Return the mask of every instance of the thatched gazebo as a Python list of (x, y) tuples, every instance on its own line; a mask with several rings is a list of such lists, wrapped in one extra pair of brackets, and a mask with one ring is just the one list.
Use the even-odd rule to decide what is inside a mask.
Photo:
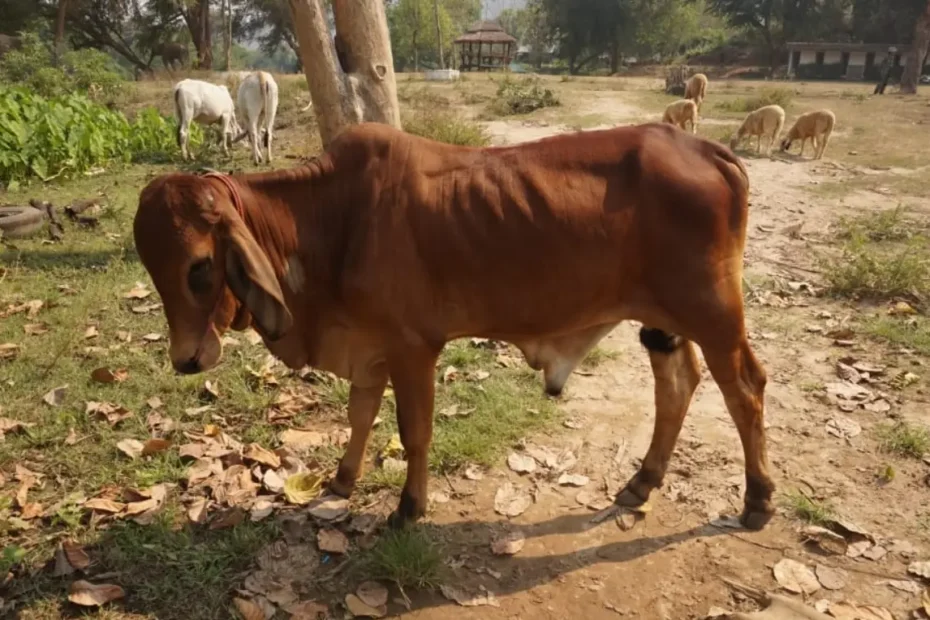
[(453, 42), (458, 47), (459, 63), (459, 69), (467, 71), (476, 70), (496, 70), (505, 68), (509, 66), (518, 40), (505, 32), (497, 23), (490, 21), (479, 21), (474, 24), (461, 36)]

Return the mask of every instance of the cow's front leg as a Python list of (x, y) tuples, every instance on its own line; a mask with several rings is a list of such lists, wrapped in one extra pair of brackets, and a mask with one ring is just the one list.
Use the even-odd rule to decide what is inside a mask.
[(433, 419), (435, 367), (439, 352), (423, 346), (415, 349), (408, 347), (393, 353), (388, 360), (390, 376), (395, 394), (399, 432), (407, 460), (407, 475), (398, 508), (391, 516), (389, 522), (392, 527), (399, 527), (424, 515), (427, 507), (428, 453), (431, 440)]
[(681, 338), (656, 329), (642, 327), (640, 334), (641, 342), (648, 350), (655, 381), (655, 402), (656, 410), (655, 427), (650, 446), (640, 469), (617, 496), (615, 501), (618, 505), (634, 508), (647, 502), (652, 491), (661, 485), (692, 397), (700, 379), (700, 370), (692, 343)]
[(330, 483), (330, 490), (338, 495), (347, 498), (351, 495), (358, 479), (362, 474), (367, 446), (374, 420), (379, 410), (386, 385), (386, 377), (373, 387), (360, 387), (353, 383), (351, 387), (348, 406), (348, 415), (351, 428), (351, 436), (345, 453), (341, 460), (336, 476)]

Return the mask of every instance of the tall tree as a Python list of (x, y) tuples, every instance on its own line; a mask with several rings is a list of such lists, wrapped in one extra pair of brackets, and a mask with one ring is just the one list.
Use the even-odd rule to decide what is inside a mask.
[(179, 10), (190, 32), (192, 42), (197, 52), (197, 64), (200, 69), (212, 70), (213, 58), (210, 5), (210, 0), (179, 0)]
[(54, 51), (56, 63), (62, 52), (62, 47), (64, 42), (65, 26), (69, 0), (58, 0), (54, 36)]
[(900, 92), (906, 94), (917, 94), (917, 88), (930, 41), (930, 1), (928, 1), (923, 11), (917, 20), (914, 29), (914, 33), (901, 79)]
[[(364, 121), (385, 123), (399, 128), (401, 125), (389, 34), (383, 0), (333, 0), (332, 7), (336, 34), (331, 34), (326, 14), (321, 0), (289, 0), (302, 63), (318, 119), (322, 141), (325, 147), (347, 126)], [(336, 49), (340, 50), (344, 60), (344, 65), (336, 59)]]

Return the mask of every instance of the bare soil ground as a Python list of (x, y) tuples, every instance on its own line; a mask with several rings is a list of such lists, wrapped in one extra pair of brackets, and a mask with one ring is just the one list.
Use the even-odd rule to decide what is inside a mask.
[[(621, 325), (601, 343), (596, 359), (575, 373), (558, 405), (563, 416), (509, 443), (503, 454), (537, 454), (534, 472), (519, 474), (498, 456), (476, 481), (459, 466), (433, 478), (434, 503), (423, 531), (442, 551), (441, 589), (391, 588), (387, 615), (414, 618), (704, 618), (712, 608), (751, 610), (759, 605), (733, 591), (724, 578), (773, 592), (786, 584), (776, 580), (772, 568), (787, 557), (815, 570), (816, 580), (788, 594), (842, 618), (912, 618), (927, 582), (907, 571), (910, 562), (930, 559), (930, 468), (919, 456), (930, 446), (898, 437), (914, 450), (889, 449), (888, 428), (927, 428), (928, 346), (915, 335), (925, 328), (920, 295), (889, 295), (878, 301), (843, 300), (824, 293), (831, 272), (850, 257), (841, 252), (843, 222), (905, 206), (908, 230), (925, 230), (930, 209), (925, 161), (930, 151), (930, 112), (925, 91), (918, 98), (868, 97), (869, 85), (789, 84), (794, 94), (787, 121), (807, 110), (828, 106), (837, 113), (837, 129), (822, 161), (744, 153), (752, 187), (745, 276), (748, 325), (753, 346), (769, 376), (765, 407), (770, 456), (782, 511), (762, 533), (730, 528), (720, 518), (739, 513), (744, 484), (742, 450), (718, 390), (706, 371), (688, 415), (665, 486), (654, 494), (651, 511), (633, 521), (591, 524), (595, 511), (631, 476), (648, 447), (653, 425), (653, 386), (648, 360), (637, 339), (638, 325)], [(495, 143), (515, 143), (567, 131), (657, 120), (669, 98), (656, 92), (656, 80), (611, 78), (546, 81), (564, 104), (521, 117), (489, 118), (483, 104), (493, 96), (494, 82), (485, 76), (470, 77), (454, 87), (407, 80), (400, 85), (402, 98), (437, 97), (458, 113), (482, 121)], [(277, 539), (290, 545), (293, 570), (286, 576), (300, 599), (319, 601), (332, 617), (346, 617), (344, 598), (369, 576), (350, 559), (375, 543), (365, 535), (353, 537), (348, 562), (325, 552), (311, 561), (294, 557), (315, 546), (317, 528), (304, 512), (285, 512), (274, 528), (242, 548), (257, 558), (258, 548)], [(699, 132), (720, 139), (733, 130), (742, 115), (717, 106), (766, 91), (765, 83), (711, 82)], [(810, 521), (828, 523), (836, 517), (854, 523), (870, 534), (843, 556), (803, 543), (799, 531)], [(311, 153), (305, 138), (314, 125), (296, 112), (301, 92), (294, 87), (277, 144), (283, 159)], [(60, 618), (75, 613), (52, 588), (30, 598), (22, 618)], [(99, 612), (101, 618), (179, 617), (128, 592), (128, 606)], [(197, 617), (230, 617), (229, 599), (247, 590), (241, 583), (256, 565), (247, 556), (226, 579), (227, 603)], [(352, 504), (355, 511), (384, 516), (396, 503), (396, 490), (389, 483)], [(509, 519), (495, 511), (495, 496), (507, 482), (532, 499), (523, 513)], [(490, 542), (512, 531), (523, 534), (526, 544), (514, 555), (494, 555)], [(42, 451), (54, 449), (58, 438), (6, 454), (42, 469)], [(560, 484), (560, 464), (576, 459), (568, 472), (588, 479), (581, 487)], [(328, 432), (343, 425), (330, 415), (324, 422), (309, 416), (303, 426)], [(845, 615), (841, 602), (883, 608), (889, 615), (861, 610)], [(11, 385), (2, 391), (13, 401), (5, 415), (25, 416)], [(8, 482), (1, 492), (15, 491), (13, 461), (0, 464)], [(471, 596), (468, 605), (456, 604), (451, 588)], [(903, 318), (890, 314), (902, 301), (911, 309)], [(876, 323), (899, 320), (892, 332), (877, 330)], [(236, 363), (261, 363), (256, 349)], [(522, 416), (539, 405), (517, 401)], [(272, 435), (254, 433), (249, 440), (265, 443)], [(549, 465), (536, 449), (558, 456)], [(99, 531), (83, 539), (101, 546)], [(188, 381), (184, 389), (191, 395), (200, 385)], [(859, 367), (854, 379), (842, 368)], [(155, 331), (161, 316), (147, 319)], [(158, 570), (172, 571), (169, 559)], [(860, 392), (847, 400), (839, 393)]]

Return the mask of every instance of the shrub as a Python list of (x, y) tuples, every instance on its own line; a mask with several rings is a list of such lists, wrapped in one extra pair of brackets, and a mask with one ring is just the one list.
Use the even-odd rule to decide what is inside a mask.
[(921, 297), (930, 290), (930, 261), (927, 254), (925, 237), (916, 236), (905, 243), (889, 247), (869, 241), (865, 235), (857, 232), (844, 244), (842, 260), (824, 261), (824, 275), (832, 292), (837, 295), (856, 298), (871, 298), (876, 299), (909, 296)]
[[(176, 139), (178, 124), (175, 118), (161, 115), (155, 107), (148, 107), (139, 112), (133, 122), (130, 137), (130, 146), (133, 161), (144, 161), (156, 163), (171, 161), (178, 153)], [(190, 127), (190, 146), (195, 148), (201, 145), (204, 140), (203, 128), (198, 123), (192, 123)]]
[(409, 133), (449, 144), (468, 146), (485, 146), (489, 144), (489, 137), (481, 125), (446, 111), (433, 111), (421, 110), (404, 116), (403, 128)]
[(21, 48), (7, 53), (0, 60), (0, 81), (13, 85), (23, 86), (44, 97), (53, 97), (81, 91), (94, 101), (111, 103), (122, 96), (127, 88), (124, 78), (115, 62), (106, 53), (93, 49), (84, 49), (65, 52), (55, 67), (51, 51), (34, 33), (24, 33)]
[(524, 114), (542, 108), (560, 105), (560, 102), (551, 89), (543, 87), (538, 77), (528, 77), (517, 80), (506, 77), (499, 83), (495, 99), (491, 105), (492, 112), (502, 115)]

